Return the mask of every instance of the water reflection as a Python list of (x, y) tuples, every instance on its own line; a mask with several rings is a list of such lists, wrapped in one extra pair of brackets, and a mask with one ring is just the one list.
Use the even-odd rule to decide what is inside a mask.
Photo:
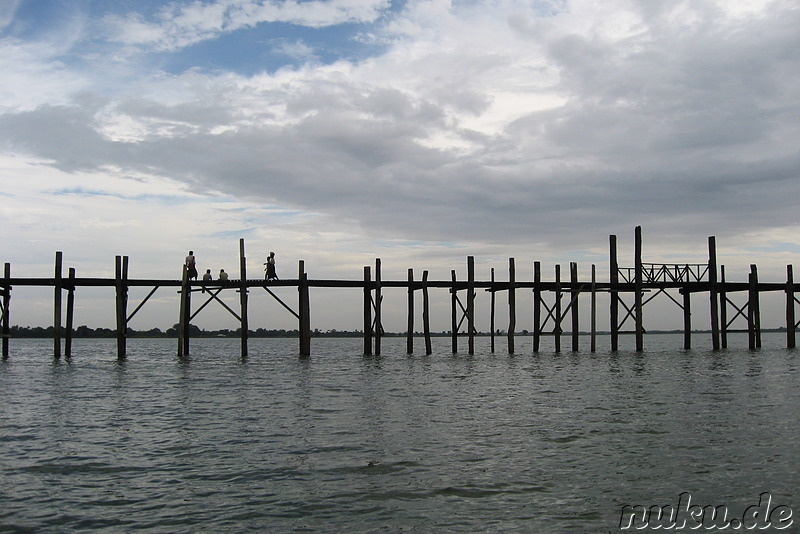
[[(176, 359), (173, 340), (131, 340), (129, 359), (119, 364), (112, 345), (82, 341), (71, 362), (51, 362), (35, 343), (29, 354), (0, 364), (0, 443), (6, 445), (0, 474), (15, 490), (1, 488), (5, 524), (68, 531), (90, 523), (95, 529), (191, 532), (201, 530), (314, 531), (441, 530), (461, 531), (580, 532), (614, 530), (621, 504), (671, 502), (682, 490), (695, 492), (707, 502), (735, 504), (767, 490), (787, 503), (796, 499), (800, 401), (797, 351), (686, 351), (655, 347), (652, 352), (491, 354), (480, 339), (474, 355), (450, 354), (446, 338), (432, 355), (405, 355), (405, 339), (384, 341), (382, 356), (363, 356), (359, 340), (316, 340), (312, 358), (298, 358), (296, 340), (252, 340), (248, 360), (240, 360), (238, 340), (228, 346), (218, 340), (195, 340), (190, 358)], [(124, 517), (125, 526), (103, 524)], [(675, 346), (671, 336), (662, 346)]]

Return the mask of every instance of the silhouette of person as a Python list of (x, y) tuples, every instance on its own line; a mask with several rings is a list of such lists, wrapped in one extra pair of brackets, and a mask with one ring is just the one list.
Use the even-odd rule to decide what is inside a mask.
[(266, 269), (266, 280), (278, 280), (278, 277), (276, 273), (275, 265), (274, 252), (270, 252), (266, 262), (265, 261)]
[(220, 281), (227, 281), (228, 279), (228, 274), (223, 270), (225, 269), (220, 269), (219, 276), (220, 277), (218, 277)]
[(190, 250), (188, 254), (185, 259), (185, 263), (187, 270), (188, 279), (197, 279), (198, 274), (196, 268), (196, 262), (195, 257), (193, 251)]
[(212, 281), (213, 278), (212, 277), (211, 270), (209, 269), (208, 268), (206, 272), (203, 276), (203, 281)]

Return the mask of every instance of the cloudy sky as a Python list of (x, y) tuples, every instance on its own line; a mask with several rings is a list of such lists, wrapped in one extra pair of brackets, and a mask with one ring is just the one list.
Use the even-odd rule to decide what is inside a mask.
[[(634, 226), (645, 229), (645, 261), (704, 261), (707, 235), (717, 236), (721, 263), (729, 264), (729, 278), (745, 280), (747, 265), (758, 262), (764, 280), (782, 281), (786, 264), (796, 262), (800, 251), (800, 59), (800, 5), (794, 0), (451, 0), (191, 0), (0, 0), (0, 218), (3, 262), (10, 262), (15, 276), (49, 276), (57, 249), (80, 276), (112, 276), (115, 254), (131, 256), (131, 277), (177, 278), (185, 251), (195, 249), (200, 267), (238, 272), (238, 238), (246, 238), (249, 272), (258, 274), (268, 250), (277, 252), (279, 276), (293, 276), (300, 258), (312, 278), (360, 279), (363, 267), (382, 257), (385, 278), (404, 279), (409, 266), (446, 280), (451, 268), (463, 273), (466, 255), (475, 255), (480, 279), (494, 266), (503, 279), (509, 256), (517, 258), (519, 279), (530, 279), (530, 262), (541, 260), (548, 274), (556, 263), (578, 262), (586, 275), (592, 262), (607, 270), (608, 234), (619, 234), (623, 265), (629, 262)], [(24, 299), (48, 301), (52, 297), (19, 288), (14, 293), (15, 324), (50, 324), (50, 307), (23, 306)], [(357, 304), (352, 324), (318, 312), (312, 327), (359, 328)], [(81, 323), (104, 322), (111, 314), (94, 317), (86, 304)], [(171, 316), (153, 321), (163, 328), (174, 323), (175, 306), (167, 303)]]

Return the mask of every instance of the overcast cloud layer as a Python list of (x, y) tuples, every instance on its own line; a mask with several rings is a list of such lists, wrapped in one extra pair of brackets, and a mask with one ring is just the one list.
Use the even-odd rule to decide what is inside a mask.
[(451, 248), (459, 254), (544, 255), (557, 261), (576, 260), (568, 254), (604, 254), (608, 233), (630, 234), (640, 224), (665, 254), (690, 241), (700, 254), (707, 234), (729, 247), (761, 245), (779, 264), (799, 251), (797, 198), (800, 191), (800, 6), (793, 0), (652, 1), (648, 0), (432, 1), (390, 2), (386, 0), (161, 2), (120, 2), (114, 12), (103, 2), (29, 2), (6, 3), (0, 11), (0, 149), (4, 155), (1, 219), (9, 251), (35, 264), (31, 256), (72, 244), (72, 255), (87, 258), (107, 248), (102, 236), (115, 235), (127, 242), (116, 254), (189, 248), (188, 238), (200, 232), (209, 250), (242, 236), (335, 266), (357, 266), (371, 253), (392, 256), (393, 245), (412, 245), (432, 262)]

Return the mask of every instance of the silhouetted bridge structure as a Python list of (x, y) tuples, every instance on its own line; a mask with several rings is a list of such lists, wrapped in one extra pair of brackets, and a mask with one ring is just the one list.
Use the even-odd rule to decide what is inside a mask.
[[(610, 235), (609, 281), (598, 281), (594, 264), (590, 280), (579, 280), (577, 263), (570, 263), (568, 276), (562, 277), (561, 265), (555, 265), (555, 280), (543, 281), (540, 261), (533, 264), (533, 281), (517, 280), (514, 258), (509, 259), (507, 281), (496, 281), (493, 268), (489, 281), (475, 280), (474, 257), (467, 257), (467, 278), (458, 280), (454, 269), (449, 280), (429, 280), (426, 270), (418, 281), (410, 268), (406, 280), (381, 280), (381, 259), (376, 260), (374, 274), (371, 266), (365, 266), (362, 280), (339, 280), (309, 279), (301, 259), (297, 279), (271, 280), (247, 279), (244, 240), (240, 239), (240, 279), (206, 282), (189, 280), (184, 266), (182, 279), (133, 279), (128, 277), (128, 256), (116, 256), (115, 278), (80, 278), (71, 267), (63, 277), (62, 252), (56, 252), (53, 278), (33, 278), (11, 277), (11, 264), (5, 263), (3, 276), (0, 280), (0, 322), (2, 326), (2, 354), (4, 359), (9, 356), (11, 292), (14, 287), (45, 286), (54, 288), (54, 358), (64, 356), (71, 357), (75, 291), (82, 287), (115, 287), (115, 314), (118, 358), (125, 359), (128, 324), (160, 287), (178, 288), (180, 294), (177, 356), (189, 355), (191, 321), (210, 304), (215, 303), (225, 308), (240, 323), (241, 357), (247, 357), (249, 332), (248, 297), (253, 290), (263, 289), (298, 320), (299, 355), (305, 356), (311, 353), (310, 288), (360, 288), (363, 292), (363, 333), (365, 354), (381, 354), (383, 288), (403, 288), (407, 289), (407, 352), (413, 353), (415, 291), (423, 292), (422, 316), (426, 355), (432, 353), (429, 314), (429, 289), (447, 289), (451, 296), (451, 342), (453, 353), (458, 351), (458, 336), (467, 337), (469, 354), (474, 354), (476, 290), (490, 291), (491, 351), (495, 350), (495, 325), (496, 293), (506, 292), (508, 309), (507, 347), (510, 354), (515, 352), (517, 290), (531, 290), (533, 294), (533, 352), (539, 352), (542, 337), (553, 336), (555, 352), (561, 351), (562, 337), (569, 336), (572, 351), (579, 350), (579, 297), (590, 298), (590, 351), (597, 350), (597, 293), (609, 293), (610, 350), (619, 351), (619, 335), (634, 334), (636, 351), (644, 350), (643, 310), (645, 305), (663, 293), (683, 311), (683, 347), (690, 350), (692, 337), (691, 294), (704, 293), (709, 299), (711, 341), (714, 350), (727, 347), (727, 334), (733, 332), (747, 332), (749, 349), (761, 347), (760, 293), (784, 292), (786, 301), (786, 347), (795, 347), (797, 297), (795, 293), (792, 265), (787, 266), (787, 280), (781, 283), (759, 283), (757, 265), (751, 265), (747, 282), (730, 282), (725, 280), (725, 267), (717, 265), (715, 237), (708, 237), (708, 262), (704, 264), (663, 264), (642, 262), (642, 227), (635, 227), (634, 267), (619, 267), (616, 235)], [(297, 287), (298, 295), (296, 310), (271, 291), (272, 287)], [(129, 313), (128, 289), (134, 287), (152, 288), (146, 297)], [(239, 309), (232, 308), (218, 296), (229, 289), (239, 293)], [(729, 296), (735, 293), (746, 294), (746, 301), (737, 305)], [(192, 307), (193, 294), (205, 300), (202, 305)], [(745, 323), (745, 328), (733, 329), (734, 322)], [(571, 326), (568, 335), (562, 327), (568, 320)], [(61, 315), (66, 306), (66, 323)], [(678, 290), (677, 297), (668, 290)]]

